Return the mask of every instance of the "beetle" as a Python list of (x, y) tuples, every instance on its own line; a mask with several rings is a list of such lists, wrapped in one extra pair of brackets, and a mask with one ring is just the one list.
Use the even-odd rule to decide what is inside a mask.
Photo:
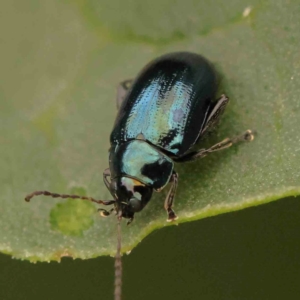
[(160, 192), (169, 183), (172, 184), (165, 200), (164, 207), (168, 215), (167, 222), (176, 220), (177, 216), (172, 208), (178, 183), (178, 175), (174, 168), (174, 163), (185, 162), (201, 158), (213, 152), (227, 148), (238, 141), (251, 141), (255, 137), (250, 129), (240, 135), (233, 138), (227, 138), (207, 149), (193, 151), (192, 147), (209, 131), (214, 128), (228, 103), (229, 99), (224, 93), (218, 100), (215, 100), (218, 84), (216, 72), (212, 64), (202, 56), (194, 53), (184, 52), (174, 52), (160, 57), (146, 65), (134, 81), (128, 80), (121, 83), (118, 89), (117, 101), (118, 113), (110, 137), (109, 168), (104, 171), (103, 176), (104, 183), (112, 195), (113, 200), (99, 200), (89, 197), (51, 193), (47, 191), (37, 191), (30, 194), (26, 197), (27, 202), (34, 196), (43, 194), (47, 196), (88, 200), (105, 205), (113, 205), (112, 210), (99, 209), (104, 217), (115, 211), (119, 219), (123, 217), (129, 219), (128, 224), (134, 219), (134, 214), (141, 211), (151, 199), (153, 191)]

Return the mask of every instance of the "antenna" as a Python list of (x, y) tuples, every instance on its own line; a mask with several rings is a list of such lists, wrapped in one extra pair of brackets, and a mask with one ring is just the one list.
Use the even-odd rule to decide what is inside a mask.
[(46, 191), (35, 191), (25, 197), (25, 201), (30, 202), (31, 198), (32, 198), (35, 196), (43, 195), (48, 196), (50, 196), (54, 198), (66, 198), (77, 199), (86, 200), (100, 204), (106, 205), (110, 205), (115, 203), (115, 200), (97, 200), (91, 197), (82, 196), (74, 195), (62, 194), (54, 193)]
[(117, 217), (118, 218), (117, 225), (117, 249), (115, 257), (115, 281), (114, 286), (115, 284), (114, 296), (114, 300), (121, 300), (122, 288), (122, 268), (121, 249), (121, 225), (122, 213), (120, 210)]

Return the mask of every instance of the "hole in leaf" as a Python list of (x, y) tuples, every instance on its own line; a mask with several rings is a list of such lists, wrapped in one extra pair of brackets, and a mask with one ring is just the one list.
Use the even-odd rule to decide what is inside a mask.
[[(93, 217), (95, 213), (95, 208), (92, 203), (80, 200), (69, 199), (61, 203), (59, 203), (50, 211), (50, 223), (53, 230), (59, 231), (65, 235), (78, 236), (82, 236), (84, 231), (92, 227), (94, 222)], [(81, 188), (73, 188), (71, 191), (72, 194), (76, 194), (84, 196), (86, 195), (85, 189)]]

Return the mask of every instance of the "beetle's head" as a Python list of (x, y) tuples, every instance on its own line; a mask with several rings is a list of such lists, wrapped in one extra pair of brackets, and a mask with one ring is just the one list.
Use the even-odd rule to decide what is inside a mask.
[(153, 190), (153, 188), (148, 186), (137, 180), (129, 177), (123, 177), (118, 177), (112, 180), (111, 185), (111, 191), (114, 196), (116, 201), (115, 203), (115, 207), (117, 214), (129, 219), (129, 223), (134, 219), (134, 213), (141, 211), (144, 208), (151, 198)]

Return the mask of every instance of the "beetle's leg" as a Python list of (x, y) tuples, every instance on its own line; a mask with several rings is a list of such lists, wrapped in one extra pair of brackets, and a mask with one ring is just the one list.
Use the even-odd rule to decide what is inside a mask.
[(117, 109), (119, 109), (129, 89), (130, 88), (133, 81), (134, 80), (130, 79), (122, 82), (118, 85), (117, 92)]
[(232, 138), (227, 138), (220, 142), (207, 149), (201, 149), (201, 150), (189, 153), (181, 157), (177, 158), (174, 159), (175, 162), (184, 162), (193, 160), (204, 157), (211, 153), (225, 149), (229, 147), (238, 142), (245, 141), (252, 141), (254, 138), (254, 132), (250, 130), (247, 130), (247, 131), (240, 135)]
[(224, 111), (229, 101), (229, 99), (224, 93), (217, 101), (213, 108), (211, 109), (205, 122), (204, 127), (201, 132), (199, 138), (203, 136), (209, 129), (214, 127), (218, 122)]
[(112, 208), (108, 211), (102, 208), (99, 208), (98, 211), (102, 217), (108, 217), (114, 210), (115, 212), (115, 208)]
[(168, 216), (168, 217), (167, 221), (170, 222), (175, 220), (178, 218), (174, 211), (173, 212), (172, 206), (174, 202), (175, 195), (178, 183), (178, 175), (174, 170), (173, 173), (171, 177), (170, 182), (172, 182), (172, 185), (165, 200), (164, 207), (166, 209)]
[(110, 177), (111, 176), (110, 169), (108, 168), (104, 170), (103, 175), (103, 179), (104, 183), (109, 191), (111, 189), (110, 184), (110, 183), (107, 178), (108, 177)]

